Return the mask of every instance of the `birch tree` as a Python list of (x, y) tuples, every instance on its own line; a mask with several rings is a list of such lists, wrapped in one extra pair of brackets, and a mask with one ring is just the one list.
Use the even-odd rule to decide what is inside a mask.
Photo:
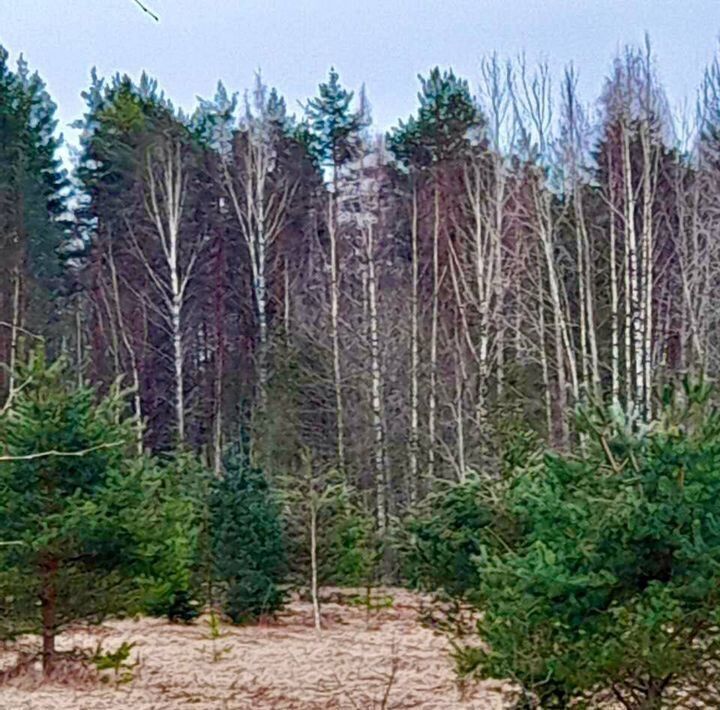
[(258, 332), (256, 359), (260, 411), (265, 409), (269, 374), (268, 354), (269, 338), (268, 307), (268, 285), (272, 260), (273, 245), (285, 226), (289, 205), (297, 186), (290, 177), (281, 173), (278, 158), (279, 142), (287, 122), (284, 103), (273, 89), (269, 91), (257, 74), (252, 99), (246, 96), (245, 115), (233, 139), (231, 151), (224, 156), (222, 162), (222, 186), (227, 195), (249, 257), (252, 280), (252, 298), (255, 308)]
[(190, 298), (189, 287), (198, 267), (198, 259), (207, 241), (205, 234), (195, 232), (186, 212), (190, 175), (188, 151), (179, 138), (165, 137), (150, 147), (146, 160), (144, 205), (151, 230), (152, 240), (141, 240), (131, 223), (127, 225), (134, 253), (159, 298), (154, 310), (165, 326), (170, 339), (174, 392), (175, 427), (177, 443), (183, 445), (186, 435), (185, 365), (187, 354), (185, 348), (186, 326), (185, 317)]

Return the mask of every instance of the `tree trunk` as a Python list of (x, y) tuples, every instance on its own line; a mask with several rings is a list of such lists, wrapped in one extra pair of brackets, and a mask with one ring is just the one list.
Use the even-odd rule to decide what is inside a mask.
[(617, 262), (617, 245), (615, 203), (614, 176), (612, 170), (612, 162), (609, 163), (608, 169), (610, 192), (609, 200), (610, 204), (610, 279), (611, 301), (611, 397), (614, 405), (619, 407), (620, 399), (620, 368), (619, 345), (619, 308)]
[(185, 413), (183, 375), (183, 362), (184, 358), (181, 325), (181, 301), (177, 298), (173, 298), (171, 313), (173, 352), (176, 394), (175, 402), (176, 418), (176, 427), (178, 444), (182, 445), (185, 440)]
[(643, 288), (643, 302), (642, 306), (643, 322), (643, 383), (644, 397), (643, 408), (646, 421), (652, 417), (652, 350), (653, 328), (653, 227), (652, 204), (653, 190), (651, 174), (651, 154), (649, 141), (647, 121), (643, 121), (641, 128), (641, 139), (643, 158), (643, 203), (642, 207), (643, 219), (642, 244), (643, 274), (642, 280)]
[[(182, 311), (185, 300), (185, 291), (192, 276), (195, 262), (203, 243), (202, 238), (190, 249), (184, 266), (181, 251), (181, 229), (183, 208), (187, 187), (187, 183), (183, 168), (182, 147), (177, 143), (170, 143), (160, 147), (156, 155), (148, 157), (147, 176), (149, 187), (149, 199), (146, 203), (146, 209), (155, 226), (162, 250), (168, 277), (161, 276), (143, 251), (142, 245), (135, 240), (136, 250), (149, 276), (162, 295), (168, 310), (166, 321), (169, 327), (172, 344), (175, 397), (175, 414), (176, 444), (183, 445), (185, 441), (184, 354)], [(159, 185), (155, 175), (156, 165), (162, 173)]]
[(411, 226), (412, 254), (411, 313), (411, 340), (410, 347), (411, 351), (410, 374), (410, 429), (409, 452), (409, 474), (408, 491), (411, 504), (416, 501), (418, 494), (418, 460), (419, 438), (419, 419), (418, 415), (419, 401), (418, 376), (419, 356), (418, 319), (418, 289), (419, 269), (418, 246), (418, 220), (417, 189), (413, 183), (412, 194), (412, 222)]
[(136, 449), (138, 456), (142, 455), (144, 447), (144, 442), (140, 382), (136, 354), (127, 332), (120, 302), (120, 295), (117, 274), (111, 241), (108, 256), (116, 318), (119, 332), (130, 361), (133, 391), (134, 413), (135, 417)]
[(339, 469), (345, 473), (344, 417), (342, 390), (339, 329), (339, 294), (337, 254), (337, 222), (336, 213), (337, 179), (334, 175), (334, 191), (330, 198), (329, 210), (330, 264), (330, 289), (331, 307), (330, 311), (333, 364), (333, 372), (335, 396), (336, 424), (336, 449)]
[(317, 549), (317, 506), (315, 500), (312, 498), (313, 494), (311, 491), (310, 512), (310, 542), (311, 564), (311, 594), (315, 629), (319, 633), (321, 630), (321, 623), (320, 608), (318, 590), (318, 572)]
[(377, 289), (375, 269), (373, 225), (369, 223), (366, 228), (366, 252), (367, 264), (370, 335), (371, 363), (371, 404), (373, 421), (374, 441), (374, 456), (376, 484), (377, 517), (378, 531), (381, 536), (385, 534), (387, 515), (387, 487), (385, 465), (385, 440), (382, 411), (382, 400), (383, 388), (380, 358), (380, 348), (378, 327)]
[(8, 402), (12, 399), (14, 393), (15, 383), (17, 356), (18, 335), (20, 324), (20, 302), (21, 280), (20, 271), (17, 267), (14, 271), (13, 305), (9, 359)]
[(457, 441), (458, 471), (459, 482), (464, 484), (466, 477), (465, 435), (464, 430), (464, 378), (460, 361), (461, 356), (460, 349), (459, 344), (455, 369), (455, 408), (456, 430)]
[(439, 188), (436, 175), (434, 190), (434, 215), (432, 245), (432, 312), (430, 346), (429, 400), (428, 405), (428, 462), (427, 471), (428, 485), (432, 485), (435, 472), (435, 454), (437, 391), (437, 351), (439, 308), (439, 203)]
[(57, 621), (56, 616), (57, 593), (55, 582), (59, 562), (54, 558), (48, 558), (42, 562), (40, 599), (41, 607), (42, 635), (42, 665), (44, 677), (49, 677), (52, 673), (55, 655), (55, 638)]
[(640, 302), (641, 291), (640, 286), (640, 274), (638, 264), (638, 256), (637, 239), (635, 225), (635, 191), (632, 182), (632, 173), (630, 153), (630, 142), (627, 127), (623, 127), (623, 170), (625, 189), (625, 225), (628, 266), (627, 278), (629, 289), (629, 311), (627, 319), (631, 330), (631, 334), (633, 362), (631, 370), (629, 362), (627, 366), (632, 375), (631, 380), (632, 401), (637, 405), (642, 406), (644, 399), (643, 383), (644, 379), (643, 344), (643, 330), (641, 321)]
[(663, 699), (664, 692), (668, 684), (670, 677), (663, 679), (655, 678), (648, 681), (644, 696), (637, 705), (636, 710), (659, 710), (664, 706)]
[(82, 321), (80, 305), (80, 302), (77, 302), (75, 310), (75, 324), (76, 334), (75, 334), (77, 378), (77, 384), (79, 388), (83, 388), (83, 364)]
[(538, 278), (540, 293), (538, 313), (539, 335), (539, 349), (544, 395), (546, 426), (546, 435), (548, 440), (551, 440), (553, 435), (553, 424), (552, 397), (550, 387), (550, 379), (546, 345), (545, 304), (544, 289), (541, 269), (538, 268)]
[(283, 296), (283, 301), (284, 307), (283, 311), (284, 333), (286, 345), (290, 344), (291, 328), (290, 324), (291, 320), (290, 283), (288, 261), (287, 256), (283, 256), (283, 277), (284, 281)]

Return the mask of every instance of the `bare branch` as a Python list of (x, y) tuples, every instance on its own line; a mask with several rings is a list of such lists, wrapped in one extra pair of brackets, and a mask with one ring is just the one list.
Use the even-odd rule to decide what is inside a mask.
[(159, 22), (159, 17), (152, 11), (140, 0), (134, 0), (135, 4), (144, 12), (157, 22)]
[(0, 455), (0, 462), (10, 462), (34, 460), (41, 458), (46, 458), (51, 456), (62, 457), (81, 457), (95, 451), (112, 448), (115, 448), (124, 444), (124, 441), (117, 441), (115, 442), (107, 442), (88, 448), (76, 451), (65, 451), (51, 450), (23, 455)]

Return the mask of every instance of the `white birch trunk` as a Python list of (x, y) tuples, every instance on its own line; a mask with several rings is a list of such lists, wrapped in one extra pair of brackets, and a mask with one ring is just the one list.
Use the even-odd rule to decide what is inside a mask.
[(371, 364), (371, 405), (373, 421), (374, 457), (376, 485), (376, 496), (378, 531), (381, 536), (385, 534), (387, 515), (387, 488), (385, 464), (385, 439), (382, 406), (382, 379), (378, 322), (377, 288), (375, 266), (375, 253), (373, 223), (368, 223), (365, 229), (366, 241), (368, 307), (369, 313)]
[(430, 360), (428, 414), (428, 462), (427, 471), (428, 485), (431, 485), (435, 474), (436, 415), (437, 401), (437, 352), (439, 305), (439, 230), (440, 226), (439, 203), (439, 189), (436, 175), (435, 180), (433, 203), (432, 270), (432, 308), (430, 346)]

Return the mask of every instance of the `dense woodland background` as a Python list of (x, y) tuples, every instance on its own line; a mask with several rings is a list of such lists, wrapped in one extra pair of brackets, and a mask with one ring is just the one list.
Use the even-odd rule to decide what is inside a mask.
[[(323, 506), (353, 505), (358, 514), (337, 534), (361, 556), (351, 561), (358, 580), (401, 575), (392, 547), (399, 520), (446, 484), (500, 480), (516, 458), (545, 447), (561, 454), (582, 449), (591, 434), (575, 424), (575, 412), (604, 404), (638, 430), (661, 413), (660, 393), (670, 382), (713, 380), (719, 366), (720, 224), (720, 61), (713, 62), (702, 78), (696, 106), (677, 116), (664, 95), (649, 45), (626, 49), (612, 62), (601, 95), (588, 107), (578, 98), (575, 70), (551, 78), (547, 66), (487, 57), (472, 83), (438, 67), (420, 78), (417, 111), (381, 136), (375, 132), (365, 87), (353, 94), (333, 70), (296, 116), (258, 74), (252, 88), (238, 95), (221, 85), (190, 114), (177, 110), (151, 77), (90, 77), (80, 145), (71, 173), (60, 163), (53, 100), (22, 58), (14, 69), (0, 49), (0, 362), (0, 400), (10, 409), (29, 381), (20, 374), (46, 367), (39, 357), (23, 365), (41, 340), (49, 359), (64, 357), (66, 378), (114, 399), (118, 385), (126, 390), (124, 405), (106, 420), (127, 428), (135, 454), (159, 457), (170, 476), (176, 460), (185, 477), (202, 468), (222, 482), (232, 466), (263, 472), (259, 490), (277, 491), (286, 508), (307, 506), (298, 519), (310, 521), (312, 575), (319, 575), (314, 525)], [(247, 479), (210, 494), (216, 508), (244, 501)], [(380, 573), (369, 573), (361, 547), (380, 542), (384, 550)], [(237, 529), (214, 537), (215, 549), (232, 548)]]
[[(218, 471), (223, 447), (243, 437), (251, 442), (253, 459), (271, 474), (292, 470), (304, 446), (366, 493), (380, 526), (431, 489), (436, 478), (463, 480), (471, 469), (492, 476), (499, 444), (515, 422), (528, 426), (561, 450), (570, 444), (573, 407), (599, 397), (649, 419), (657, 387), (679, 373), (715, 375), (718, 353), (716, 330), (718, 183), (719, 64), (707, 68), (696, 109), (680, 121), (671, 111), (647, 48), (627, 50), (612, 63), (602, 94), (591, 109), (579, 102), (573, 69), (553, 83), (546, 67), (491, 58), (482, 62), (478, 87), (439, 68), (420, 78), (417, 112), (381, 137), (373, 132), (367, 95), (346, 90), (334, 70), (297, 117), (259, 75), (253, 88), (239, 96), (222, 87), (190, 116), (176, 109), (151, 78), (91, 77), (76, 169), (68, 176), (58, 159), (54, 107), (40, 79), (21, 61), (14, 71), (3, 53), (0, 232), (2, 243), (0, 358), (11, 366), (38, 335), (74, 359), (78, 379), (106, 388), (119, 378), (132, 389), (138, 448), (160, 453), (181, 445), (200, 453)], [(12, 374), (1, 375), (4, 397), (13, 389)]]

